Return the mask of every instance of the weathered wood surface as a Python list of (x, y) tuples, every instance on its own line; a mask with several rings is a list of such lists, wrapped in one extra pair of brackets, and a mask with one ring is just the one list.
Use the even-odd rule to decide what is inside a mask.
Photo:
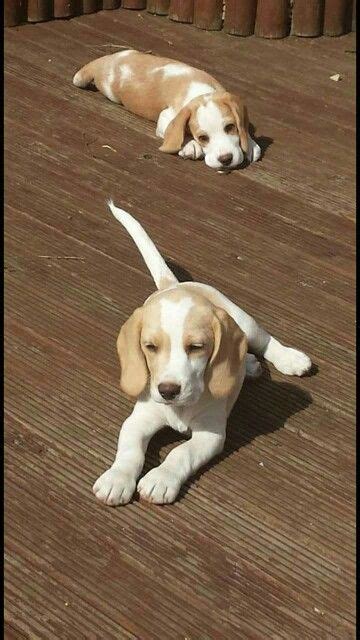
[[(184, 640), (257, 639), (354, 639), (354, 329), (354, 55), (354, 35), (306, 44), (300, 39), (273, 42), (257, 39), (232, 39), (126, 10), (16, 28), (5, 32), (5, 131), (6, 433), (6, 576), (5, 613), (7, 638)], [(92, 497), (91, 484), (113, 459), (120, 422), (130, 413), (132, 403), (119, 392), (115, 341), (120, 324), (153, 290), (152, 282), (130, 237), (108, 215), (104, 201), (108, 196), (137, 215), (165, 256), (187, 269), (195, 279), (214, 284), (256, 316), (275, 336), (308, 352), (319, 369), (316, 375), (299, 380), (282, 377), (271, 367), (258, 382), (246, 384), (230, 420), (225, 454), (187, 486), (181, 501), (161, 509), (134, 502), (116, 510), (102, 508)], [(70, 84), (73, 73), (88, 60), (114, 50), (109, 43), (141, 48), (197, 65), (215, 74), (229, 89), (245, 95), (260, 144), (267, 147), (262, 161), (226, 177), (199, 164), (159, 153), (153, 125), (134, 116), (95, 93), (78, 90)], [(162, 459), (177, 438), (166, 431), (152, 441), (146, 468)], [(328, 78), (336, 71), (344, 78), (337, 84)]]

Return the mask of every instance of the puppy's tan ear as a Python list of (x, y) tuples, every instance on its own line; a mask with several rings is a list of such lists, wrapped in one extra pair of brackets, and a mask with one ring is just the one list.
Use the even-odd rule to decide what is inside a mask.
[(229, 93), (225, 93), (225, 100), (228, 105), (231, 109), (233, 113), (236, 123), (239, 134), (241, 148), (246, 155), (249, 151), (248, 134), (249, 125), (247, 107), (239, 96)]
[(213, 352), (208, 365), (208, 387), (214, 398), (221, 399), (230, 396), (236, 387), (242, 362), (246, 355), (247, 351), (247, 340), (245, 335), (238, 326), (231, 316), (224, 309), (216, 308), (213, 320), (214, 344)]
[(120, 388), (128, 395), (134, 397), (139, 396), (146, 386), (148, 378), (148, 371), (145, 358), (140, 345), (140, 341), (143, 313), (142, 307), (135, 310), (128, 320), (124, 323), (120, 330), (117, 341), (117, 348), (120, 364)]
[(176, 153), (181, 149), (184, 139), (187, 124), (190, 118), (191, 112), (189, 107), (185, 105), (169, 124), (165, 131), (164, 141), (159, 149), (166, 153)]

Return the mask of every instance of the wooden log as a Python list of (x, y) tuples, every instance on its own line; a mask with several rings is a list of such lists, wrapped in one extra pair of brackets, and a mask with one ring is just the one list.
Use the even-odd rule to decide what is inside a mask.
[(356, 0), (349, 0), (347, 11), (347, 13), (345, 23), (345, 33), (347, 33), (353, 31), (353, 23), (354, 19), (353, 18), (355, 10)]
[(105, 10), (111, 10), (119, 8), (121, 0), (103, 0), (102, 4), (103, 4), (102, 8)]
[(193, 23), (194, 5), (194, 0), (171, 0), (170, 3), (169, 14), (169, 18), (172, 20), (184, 23)]
[(356, 32), (356, 0), (353, 0), (352, 18), (352, 26), (351, 24), (352, 31)]
[(4, 26), (15, 26), (26, 20), (26, 15), (25, 0), (4, 0)]
[(146, 7), (146, 0), (122, 0), (121, 7), (125, 9), (139, 10), (147, 8)]
[(28, 0), (27, 5), (27, 18), (28, 22), (39, 22), (49, 20), (53, 17), (53, 3), (49, 0)]
[(77, 12), (77, 4), (76, 0), (54, 0), (54, 18), (65, 18), (74, 16)]
[(229, 34), (241, 36), (251, 36), (254, 32), (256, 13), (257, 0), (226, 0), (225, 10), (224, 29)]
[(222, 27), (222, 18), (223, 4), (222, 0), (194, 0), (194, 14), (193, 21), (196, 27), (207, 30), (220, 30)]
[(84, 14), (89, 14), (95, 12), (96, 12), (102, 8), (102, 5), (101, 0), (80, 0), (80, 9), (79, 13)]
[(258, 0), (255, 28), (255, 35), (266, 38), (282, 38), (288, 35), (289, 31), (289, 5), (288, 0)]
[(147, 0), (147, 11), (150, 13), (158, 15), (168, 15), (170, 3), (170, 0)]
[(349, 8), (351, 8), (351, 0), (325, 0), (324, 23), (323, 34), (327, 36), (338, 36), (346, 33), (349, 29)]
[(322, 34), (322, 29), (324, 13), (324, 0), (294, 0), (292, 16), (292, 24), (291, 31), (292, 35), (307, 37), (315, 37)]

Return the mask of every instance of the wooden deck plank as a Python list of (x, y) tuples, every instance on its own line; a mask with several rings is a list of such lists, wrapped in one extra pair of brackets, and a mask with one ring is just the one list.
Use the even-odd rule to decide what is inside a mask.
[[(354, 166), (355, 94), (354, 34), (335, 39), (267, 41), (205, 32), (146, 14), (118, 10), (74, 19), (7, 29), (5, 37), (5, 130), (6, 434), (6, 637), (11, 640), (28, 638), (178, 640), (351, 639), (355, 637), (354, 562), (355, 214)], [(119, 392), (115, 342), (120, 323), (153, 291), (152, 281), (130, 239), (106, 211), (105, 200), (110, 195), (141, 220), (165, 256), (187, 270), (194, 278), (217, 286), (255, 316), (282, 340), (307, 351), (319, 368), (314, 377), (288, 380), (269, 367), (258, 382), (246, 384), (231, 415), (224, 454), (187, 484), (178, 503), (163, 509), (135, 501), (124, 508), (109, 511), (94, 502), (91, 483), (113, 459), (119, 425), (133, 404)], [(153, 124), (139, 119), (95, 93), (76, 90), (71, 83), (72, 74), (89, 59), (110, 52), (109, 43), (141, 48), (201, 66), (247, 97), (256, 133), (267, 147), (263, 161), (227, 176), (216, 175), (202, 164), (160, 154)], [(165, 429), (150, 445), (145, 469), (159, 463), (178, 441), (177, 435)], [(328, 78), (337, 71), (343, 76), (338, 84)]]

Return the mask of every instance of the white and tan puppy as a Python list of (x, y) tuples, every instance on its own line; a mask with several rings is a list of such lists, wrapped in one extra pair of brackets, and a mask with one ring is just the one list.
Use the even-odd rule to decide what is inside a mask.
[[(213, 287), (194, 282), (179, 283), (140, 224), (128, 213), (116, 207), (110, 201), (109, 206), (116, 219), (124, 225), (139, 249), (158, 289), (131, 316), (121, 328), (117, 342), (121, 373), (120, 386), (125, 393), (137, 399), (133, 412), (124, 422), (121, 428), (115, 462), (95, 483), (93, 490), (99, 500), (113, 506), (129, 502), (137, 486), (141, 497), (157, 504), (169, 503), (175, 500), (183, 483), (203, 465), (222, 451), (225, 439), (227, 418), (240, 391), (245, 374), (254, 377), (261, 373), (261, 367), (255, 356), (247, 353), (248, 349), (272, 363), (281, 372), (288, 375), (301, 375), (309, 371), (311, 364), (310, 358), (303, 353), (283, 345), (257, 324), (255, 320)], [(171, 451), (163, 463), (150, 471), (136, 484), (143, 468), (145, 452), (151, 437), (166, 424), (181, 433), (191, 434), (191, 438)]]
[(75, 74), (73, 82), (76, 86), (84, 88), (93, 83), (99, 91), (112, 101), (121, 104), (130, 111), (140, 116), (157, 122), (156, 135), (165, 140), (159, 150), (169, 153), (178, 153), (182, 158), (199, 159), (205, 158), (205, 163), (210, 167), (216, 169), (232, 169), (240, 165), (246, 157), (250, 162), (258, 160), (261, 154), (260, 147), (250, 138), (247, 108), (238, 96), (227, 92), (221, 84), (207, 73), (180, 62), (139, 52), (135, 50), (128, 50), (99, 58), (86, 65)]

